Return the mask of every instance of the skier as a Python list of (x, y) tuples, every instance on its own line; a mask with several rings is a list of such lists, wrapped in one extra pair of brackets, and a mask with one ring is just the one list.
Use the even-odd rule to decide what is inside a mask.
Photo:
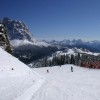
[(71, 65), (71, 72), (73, 72), (73, 67)]
[(13, 70), (14, 70), (14, 68), (10, 69)]
[(49, 70), (47, 70), (47, 73), (49, 73)]

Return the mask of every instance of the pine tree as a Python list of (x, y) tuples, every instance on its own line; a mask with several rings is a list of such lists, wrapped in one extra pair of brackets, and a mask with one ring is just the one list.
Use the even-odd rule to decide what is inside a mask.
[(79, 67), (81, 59), (80, 54), (79, 52), (75, 57), (75, 65), (78, 65)]
[(71, 55), (70, 62), (70, 64), (75, 64), (75, 60), (74, 55)]

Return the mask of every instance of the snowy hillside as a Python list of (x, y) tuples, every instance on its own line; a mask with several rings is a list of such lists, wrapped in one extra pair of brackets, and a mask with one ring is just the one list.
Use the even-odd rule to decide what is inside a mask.
[(89, 50), (83, 49), (74, 48), (70, 49), (68, 48), (62, 51), (58, 51), (55, 53), (51, 55), (53, 56), (48, 57), (48, 60), (52, 60), (54, 56), (55, 58), (55, 56), (58, 57), (62, 55), (77, 55), (77, 53), (81, 54), (85, 54), (90, 55), (99, 56), (100, 54), (100, 53), (90, 52)]
[(64, 50), (66, 51), (57, 51), (57, 54), (60, 55), (72, 54), (75, 55), (75, 53), (86, 54), (93, 55), (97, 56), (100, 55), (100, 53), (90, 52), (89, 50), (85, 49), (72, 48), (72, 49), (67, 48), (67, 49)]
[[(43, 85), (35, 94), (31, 100), (100, 100), (100, 72), (99, 70), (91, 69), (90, 69), (79, 67), (72, 65), (63, 65), (62, 67), (58, 66), (52, 67), (39, 68), (35, 68), (36, 71), (41, 74), (45, 76), (47, 80), (46, 81)], [(73, 66), (73, 68), (74, 72), (71, 72), (71, 66)], [(47, 73), (47, 68), (49, 71), (49, 73)]]
[[(53, 66), (58, 65), (69, 64), (73, 64), (81, 66), (81, 62), (82, 63), (86, 61), (88, 62), (91, 58), (91, 61), (95, 62), (93, 61), (98, 61), (100, 58), (100, 53), (90, 52), (89, 50), (80, 48), (81, 49), (75, 48), (70, 49), (68, 48), (64, 48), (64, 50), (57, 51), (51, 55), (46, 57), (32, 62), (27, 65), (32, 68), (37, 67), (42, 67)], [(73, 62), (71, 62), (72, 57), (73, 55)], [(84, 56), (89, 56), (85, 58), (84, 57)]]
[[(1, 57), (0, 62), (0, 70), (1, 74), (3, 72), (8, 72), (8, 74), (10, 74), (14, 73), (14, 76), (16, 72), (18, 76), (19, 73), (19, 75), (22, 74), (20, 75), (25, 74), (31, 73), (30, 72), (31, 70), (24, 64), (21, 62), (16, 58), (15, 58), (6, 52), (2, 49), (0, 47), (0, 59)], [(12, 71), (12, 69), (13, 69), (13, 70)]]
[[(0, 100), (100, 100), (100, 71), (95, 69), (92, 69), (84, 68), (72, 65), (67, 65), (51, 67), (38, 68), (30, 69), (16, 58), (7, 53), (0, 48), (0, 90)], [(71, 66), (73, 66), (73, 72), (71, 72)], [(49, 72), (46, 71), (48, 70)], [(41, 77), (40, 75), (41, 73)]]
[(27, 66), (21, 62), (16, 58), (15, 58), (0, 48), (0, 100), (30, 100), (31, 96), (32, 95), (33, 95), (35, 91), (37, 91), (39, 87), (40, 87), (44, 80), (42, 76), (41, 76), (37, 73), (33, 71)]

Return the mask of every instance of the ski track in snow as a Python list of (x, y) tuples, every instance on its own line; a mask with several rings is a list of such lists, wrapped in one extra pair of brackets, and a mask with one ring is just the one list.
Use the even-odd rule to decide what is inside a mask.
[[(99, 70), (87, 69), (74, 66), (74, 72), (70, 72), (70, 66), (72, 65), (65, 65), (62, 67), (43, 68), (35, 69), (35, 70), (40, 73), (44, 75), (47, 79), (46, 81), (42, 86), (33, 96), (31, 100), (100, 100), (100, 74)], [(46, 73), (46, 69), (49, 69), (50, 73)]]
[(34, 93), (35, 92), (36, 92), (43, 83), (44, 82), (44, 78), (40, 76), (37, 75), (37, 79), (34, 78), (34, 73), (32, 76), (32, 74), (30, 75), (28, 77), (28, 75), (13, 77), (8, 77), (4, 78), (3, 76), (4, 79), (1, 78), (0, 81), (0, 100), (30, 100), (32, 96)]
[[(0, 100), (30, 100), (32, 96), (39, 88), (43, 83), (45, 79), (43, 79), (45, 78), (34, 71), (31, 70), (28, 66), (21, 62), (16, 58), (6, 52), (2, 49), (0, 47)], [(13, 71), (12, 69), (13, 67)]]
[(43, 84), (44, 80), (41, 79), (39, 80), (29, 88), (25, 91), (24, 92), (22, 95), (15, 99), (16, 100), (31, 100), (32, 97), (35, 92), (39, 89), (42, 84)]

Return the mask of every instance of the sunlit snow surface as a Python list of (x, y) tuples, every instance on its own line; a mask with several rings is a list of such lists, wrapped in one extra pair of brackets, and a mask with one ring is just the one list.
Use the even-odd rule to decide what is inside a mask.
[[(46, 81), (43, 85), (35, 94), (31, 100), (100, 100), (100, 70), (90, 69), (79, 67), (71, 65), (65, 65), (61, 67), (59, 66), (53, 67), (39, 68), (35, 68), (36, 71), (41, 74), (45, 76), (46, 77)], [(73, 66), (74, 72), (71, 72), (71, 66)], [(49, 72), (49, 73), (46, 72), (48, 68)]]
[[(51, 67), (37, 68), (29, 69), (26, 65), (21, 62), (16, 58), (15, 58), (1, 49), (0, 50), (0, 100), (100, 100), (100, 70), (84, 68), (75, 66), (73, 65), (67, 65)], [(73, 66), (73, 68), (74, 72), (71, 72), (71, 66)], [(49, 71), (49, 73), (47, 73), (47, 68)]]
[[(21, 62), (16, 58), (15, 58), (0, 48), (0, 100), (30, 100), (30, 99), (35, 91), (39, 90), (38, 89), (42, 84), (44, 80), (42, 76), (41, 76), (37, 73), (33, 71), (27, 66)], [(26, 99), (26, 95), (27, 93), (27, 97)]]

